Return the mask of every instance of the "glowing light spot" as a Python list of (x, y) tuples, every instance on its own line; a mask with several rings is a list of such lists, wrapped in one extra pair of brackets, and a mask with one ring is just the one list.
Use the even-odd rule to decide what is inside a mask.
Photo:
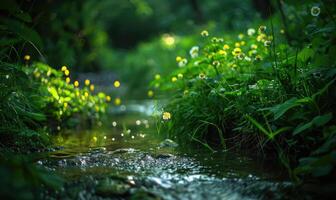
[(120, 87), (121, 84), (120, 83), (117, 79), (115, 82), (114, 80), (114, 87), (116, 88)]

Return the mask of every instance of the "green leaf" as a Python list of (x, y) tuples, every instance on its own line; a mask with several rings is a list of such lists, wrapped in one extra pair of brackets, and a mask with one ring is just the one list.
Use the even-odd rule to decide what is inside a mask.
[(59, 98), (59, 96), (56, 89), (53, 87), (49, 87), (48, 90), (51, 95), (56, 99), (58, 100)]
[(301, 105), (297, 103), (297, 98), (293, 97), (295, 98), (292, 98), (281, 104), (279, 104), (271, 108), (270, 107), (270, 111), (274, 114), (274, 119), (276, 120), (278, 119), (289, 110), (294, 107)]
[(332, 119), (332, 113), (330, 113), (320, 116), (315, 117), (312, 121), (315, 126), (318, 127), (323, 126), (327, 123)]
[(312, 127), (313, 125), (313, 123), (312, 122), (308, 122), (310, 123), (302, 124), (298, 125), (293, 132), (293, 135), (296, 135), (303, 132), (304, 131)]
[(310, 48), (304, 48), (303, 50), (299, 52), (298, 56), (298, 60), (302, 62), (306, 62), (307, 60), (313, 56), (314, 52), (314, 50)]

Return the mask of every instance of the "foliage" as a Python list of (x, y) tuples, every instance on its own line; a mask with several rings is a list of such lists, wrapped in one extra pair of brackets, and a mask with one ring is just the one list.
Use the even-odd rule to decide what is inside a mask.
[[(171, 113), (171, 120), (165, 120), (164, 126), (170, 137), (176, 138), (181, 143), (200, 143), (210, 149), (217, 145), (227, 148), (255, 149), (264, 153), (277, 152), (281, 161), (288, 169), (293, 178), (303, 175), (324, 176), (333, 172), (335, 165), (335, 145), (334, 141), (335, 133), (335, 104), (333, 100), (335, 96), (335, 62), (333, 58), (335, 54), (335, 35), (333, 31), (335, 27), (331, 13), (335, 13), (334, 7), (330, 7), (325, 4), (316, 5), (307, 3), (304, 7), (282, 3), (282, 12), (291, 11), (297, 8), (297, 16), (293, 18), (289, 17), (284, 26), (277, 16), (266, 23), (267, 27), (263, 25), (258, 28), (249, 28), (245, 33), (231, 34), (221, 37), (216, 37), (207, 31), (201, 31), (202, 40), (195, 46), (190, 49), (190, 57), (180, 56), (176, 57), (178, 68), (170, 75), (153, 81), (151, 86), (160, 85), (161, 92), (171, 95), (167, 105), (163, 108), (165, 112)], [(302, 29), (293, 29), (298, 26)], [(288, 16), (286, 12), (281, 14)], [(287, 28), (291, 30), (289, 34)]]

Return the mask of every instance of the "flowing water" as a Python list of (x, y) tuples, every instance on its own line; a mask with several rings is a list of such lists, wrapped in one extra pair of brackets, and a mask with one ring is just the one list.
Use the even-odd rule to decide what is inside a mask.
[(101, 124), (91, 130), (65, 132), (55, 137), (55, 142), (60, 146), (58, 150), (49, 153), (47, 158), (39, 160), (38, 163), (49, 170), (58, 172), (66, 181), (65, 186), (56, 192), (45, 191), (41, 197), (45, 199), (210, 199), (299, 199), (304, 197), (297, 196), (293, 189), (293, 184), (283, 175), (283, 171), (274, 168), (274, 164), (267, 161), (253, 159), (247, 155), (230, 152), (220, 152), (212, 153), (203, 148), (181, 148), (172, 141), (163, 139), (163, 133), (159, 134), (157, 129), (150, 117), (153, 109), (150, 102), (139, 104), (133, 103), (126, 106), (111, 110), (115, 117)]

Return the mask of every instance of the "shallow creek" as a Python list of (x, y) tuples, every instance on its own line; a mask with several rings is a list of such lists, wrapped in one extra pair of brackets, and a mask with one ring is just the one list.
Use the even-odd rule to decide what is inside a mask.
[(149, 103), (133, 104), (110, 111), (116, 116), (90, 130), (82, 131), (66, 131), (55, 137), (55, 143), (59, 145), (59, 149), (48, 154), (46, 158), (41, 159), (36, 162), (51, 171), (59, 173), (66, 181), (65, 186), (58, 191), (54, 192), (45, 191), (41, 196), (45, 199), (184, 199), (229, 199), (300, 199), (304, 197), (295, 193), (293, 189), (293, 184), (284, 176), (282, 171), (272, 166), (268, 161), (258, 160), (242, 154), (221, 151), (212, 153), (203, 148), (182, 148), (172, 141), (163, 139), (162, 134), (158, 134), (157, 128), (149, 116), (153, 110)]

